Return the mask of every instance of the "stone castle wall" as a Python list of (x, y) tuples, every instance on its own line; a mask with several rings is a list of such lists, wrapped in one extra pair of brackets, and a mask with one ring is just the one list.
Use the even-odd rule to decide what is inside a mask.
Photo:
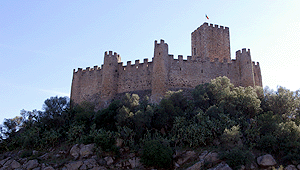
[(154, 46), (154, 56), (151, 63), (145, 58), (142, 64), (138, 59), (133, 65), (129, 60), (126, 66), (122, 64), (120, 55), (111, 51), (109, 53), (105, 52), (104, 57), (104, 63), (101, 67), (95, 66), (92, 68), (87, 67), (85, 70), (79, 68), (76, 72), (74, 68), (71, 94), (71, 98), (73, 102), (78, 103), (85, 101), (92, 102), (99, 108), (105, 107), (119, 94), (129, 92), (139, 92), (146, 91), (151, 93), (150, 98), (152, 102), (159, 102), (161, 98), (167, 90), (174, 89), (193, 88), (198, 85), (203, 83), (207, 83), (211, 80), (219, 76), (227, 76), (235, 86), (262, 86), (262, 78), (259, 63), (252, 62), (250, 52), (250, 50), (243, 49), (236, 52), (236, 59), (230, 59), (229, 28), (209, 25), (205, 23), (192, 33), (192, 56), (187, 56), (187, 60), (183, 60), (183, 56), (179, 55), (177, 60), (173, 55), (168, 54), (168, 44), (161, 40), (159, 44), (156, 40)]

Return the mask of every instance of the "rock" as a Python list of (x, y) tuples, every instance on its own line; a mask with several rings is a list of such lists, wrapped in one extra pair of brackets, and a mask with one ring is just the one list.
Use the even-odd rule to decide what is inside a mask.
[(15, 160), (13, 160), (10, 165), (12, 169), (16, 169), (21, 168), (22, 165), (18, 162)]
[(214, 152), (211, 152), (207, 154), (204, 158), (205, 162), (215, 163), (220, 162), (220, 159), (218, 158), (218, 154)]
[(120, 148), (122, 147), (123, 143), (123, 139), (119, 138), (117, 138), (116, 141), (116, 146)]
[(117, 167), (123, 169), (129, 169), (130, 167), (130, 163), (127, 161), (121, 161), (123, 162), (119, 162), (114, 165)]
[(92, 159), (88, 159), (84, 161), (84, 166), (85, 164), (87, 168), (90, 169), (94, 167), (97, 167), (98, 165), (97, 161), (95, 159), (91, 158)]
[(35, 168), (39, 166), (39, 164), (37, 160), (36, 159), (34, 160), (30, 160), (22, 166), (24, 167), (22, 168), (30, 170)]
[(293, 165), (289, 165), (284, 169), (287, 170), (297, 170), (297, 168)]
[(6, 163), (2, 166), (5, 166), (10, 167), (10, 166), (13, 161), (11, 158), (10, 160), (6, 161)]
[(4, 167), (0, 168), (0, 170), (10, 170), (12, 169), (8, 166), (2, 166)]
[(224, 162), (222, 162), (219, 164), (214, 168), (208, 169), (211, 170), (231, 170), (233, 169), (229, 167), (229, 165)]
[(174, 162), (174, 167), (179, 168), (180, 166), (178, 163)]
[(79, 159), (80, 153), (80, 149), (78, 144), (76, 144), (71, 148), (70, 152), (70, 156), (71, 154), (75, 159), (75, 161), (78, 157)]
[(58, 158), (62, 156), (60, 154), (56, 154), (55, 157)]
[(190, 167), (185, 170), (198, 170), (202, 169), (202, 167), (204, 164), (204, 159), (201, 160)]
[(201, 160), (205, 158), (207, 156), (208, 152), (207, 150), (206, 150), (202, 152), (199, 157), (200, 159)]
[(135, 168), (141, 166), (140, 159), (140, 158), (135, 157), (133, 158), (128, 160), (131, 166), (131, 168)]
[(266, 154), (266, 155), (261, 156), (257, 158), (257, 161), (258, 165), (263, 166), (273, 166), (277, 164), (275, 160), (270, 154)]
[(49, 153), (46, 153), (41, 156), (37, 158), (40, 158), (38, 159), (47, 160), (49, 157)]
[(300, 164), (299, 165), (298, 163), (297, 168), (300, 170)]
[(250, 166), (250, 170), (254, 170), (258, 169), (258, 167), (256, 163), (252, 162)]
[(196, 154), (194, 151), (188, 151), (179, 156), (180, 157), (177, 161), (178, 164), (181, 165), (188, 161), (189, 161), (196, 158), (197, 155)]
[(31, 170), (41, 170), (41, 168), (39, 167), (37, 167), (33, 169)]
[(56, 170), (51, 166), (49, 166), (43, 169), (44, 170)]
[(7, 157), (7, 158), (0, 161), (0, 165), (3, 166), (10, 158), (11, 160), (11, 157)]
[(82, 164), (83, 166), (83, 162), (81, 161), (75, 161), (77, 162), (72, 162), (65, 165), (67, 170), (78, 170), (79, 169)]
[(32, 152), (32, 156), (33, 155), (35, 156), (39, 154), (39, 152), (35, 150), (33, 150)]
[(95, 167), (90, 170), (106, 170), (108, 169), (103, 166), (99, 166), (101, 167)]
[(94, 144), (90, 144), (86, 145), (83, 145), (80, 150), (80, 155), (82, 158), (86, 158), (93, 154)]
[(107, 165), (107, 161), (106, 160), (102, 158), (103, 159), (99, 159), (98, 162), (98, 164), (101, 166), (106, 166)]
[(113, 164), (114, 161), (112, 157), (105, 157), (104, 159), (107, 163), (107, 165), (109, 165)]
[(80, 166), (80, 170), (87, 170), (88, 169), (86, 165), (84, 164)]

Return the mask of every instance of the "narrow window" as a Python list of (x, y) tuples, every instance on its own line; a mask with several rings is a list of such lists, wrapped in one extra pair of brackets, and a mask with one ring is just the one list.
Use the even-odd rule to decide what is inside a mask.
[(201, 73), (203, 73), (203, 69), (202, 68)]
[(196, 48), (194, 48), (194, 55), (196, 55)]

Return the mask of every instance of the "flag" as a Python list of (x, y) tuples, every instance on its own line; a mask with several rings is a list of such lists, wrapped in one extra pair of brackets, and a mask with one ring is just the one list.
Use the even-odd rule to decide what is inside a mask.
[(205, 17), (209, 20), (209, 18), (205, 13)]

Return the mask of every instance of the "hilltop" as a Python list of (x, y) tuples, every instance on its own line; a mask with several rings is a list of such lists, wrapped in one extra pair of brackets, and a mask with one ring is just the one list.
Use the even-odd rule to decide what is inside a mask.
[(97, 111), (91, 103), (86, 102), (70, 107), (70, 104), (66, 98), (53, 97), (45, 101), (44, 110), (22, 111), (21, 116), (5, 120), (4, 127), (1, 132), (7, 137), (2, 139), (0, 144), (1, 156), (0, 166), (4, 168), (21, 167), (25, 169), (29, 167), (40, 168), (71, 169), (75, 167), (82, 169), (120, 169), (124, 168), (135, 169), (181, 169), (201, 167), (205, 169), (213, 168), (250, 169), (259, 169), (283, 166), (296, 167), (300, 162), (300, 119), (299, 115), (300, 101), (299, 91), (294, 92), (281, 87), (274, 91), (260, 87), (235, 87), (227, 77), (218, 77), (207, 83), (198, 85), (192, 90), (184, 91), (168, 92), (158, 104), (151, 104), (147, 96), (141, 98), (136, 94), (125, 93), (120, 100), (113, 101), (107, 108)]

